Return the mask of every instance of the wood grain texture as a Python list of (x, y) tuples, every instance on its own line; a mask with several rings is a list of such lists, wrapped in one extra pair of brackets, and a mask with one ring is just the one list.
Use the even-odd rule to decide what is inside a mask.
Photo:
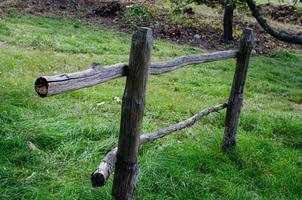
[[(43, 76), (37, 79), (35, 83), (35, 89), (39, 96), (44, 97), (50, 96), (58, 94), (65, 92), (93, 86), (97, 84), (103, 83), (127, 75), (127, 71), (128, 65), (123, 63), (116, 64), (102, 67), (98, 64), (93, 64), (89, 69), (82, 71), (52, 76)], [(185, 56), (179, 57), (172, 61), (164, 62), (152, 63), (149, 70), (150, 74), (157, 75), (164, 73), (170, 72), (180, 68), (186, 65), (202, 63), (207, 62), (211, 62), (235, 57), (238, 51), (234, 50), (230, 50), (226, 51), (221, 51), (217, 52), (198, 55)]]
[(108, 152), (100, 163), (96, 170), (91, 174), (91, 178), (92, 186), (97, 187), (101, 187), (105, 185), (114, 168), (115, 162), (116, 164), (117, 147)]
[(133, 199), (133, 194), (136, 187), (136, 181), (138, 170), (137, 161), (140, 136), (140, 130), (144, 113), (146, 90), (152, 47), (152, 30), (148, 28), (140, 28), (132, 35), (132, 42), (126, 84), (122, 104), (121, 119), (119, 139), (117, 154), (115, 171), (112, 190), (112, 198), (119, 200), (128, 200)]
[(125, 75), (126, 71), (126, 64), (121, 63), (107, 66), (103, 68), (98, 64), (93, 64), (90, 68), (86, 70), (73, 73), (57, 75), (53, 76), (44, 76), (37, 79), (35, 83), (35, 89), (39, 96), (43, 97), (50, 96), (65, 92), (93, 86), (97, 84), (101, 83), (118, 78)]
[(238, 53), (236, 65), (236, 69), (234, 75), (231, 91), (228, 101), (228, 104), (226, 114), (224, 134), (223, 145), (223, 149), (230, 150), (234, 148), (236, 144), (236, 136), (239, 120), (243, 99), (244, 88), (247, 74), (249, 62), (253, 47), (253, 33), (252, 29), (246, 28), (243, 33), (240, 43), (240, 48)]
[(166, 62), (159, 62), (152, 64), (151, 63), (150, 73), (154, 75), (156, 75), (176, 70), (184, 66), (191, 64), (198, 64), (207, 62), (211, 62), (225, 59), (230, 58), (235, 58), (238, 51), (234, 50), (229, 50), (227, 51), (220, 51), (212, 53), (203, 54), (199, 55), (195, 55), (185, 56), (179, 57), (174, 60)]
[[(178, 131), (191, 126), (193, 125), (199, 120), (203, 117), (206, 116), (211, 113), (220, 111), (221, 110), (227, 107), (227, 103), (223, 103), (225, 104), (221, 104), (202, 110), (196, 114), (189, 118), (176, 124), (170, 126), (159, 130), (157, 131), (146, 134), (140, 136), (140, 145), (147, 143), (166, 136), (176, 131)], [(117, 148), (114, 148), (106, 154), (106, 155), (102, 160), (96, 170), (91, 174), (91, 178), (92, 184), (95, 187), (101, 187), (105, 185), (109, 177), (112, 172), (116, 162), (117, 150)]]

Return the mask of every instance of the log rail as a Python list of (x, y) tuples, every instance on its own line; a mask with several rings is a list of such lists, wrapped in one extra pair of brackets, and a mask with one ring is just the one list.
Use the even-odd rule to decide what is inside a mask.
[[(115, 170), (112, 191), (112, 199), (125, 200), (129, 200), (133, 199), (133, 194), (136, 188), (136, 179), (138, 171), (137, 159), (139, 146), (163, 137), (193, 125), (203, 117), (211, 113), (227, 108), (225, 122), (224, 138), (222, 144), (222, 150), (233, 150), (236, 144), (236, 136), (243, 99), (243, 95), (250, 57), (252, 53), (253, 43), (253, 36), (252, 29), (246, 28), (243, 32), (240, 42), (240, 46), (239, 50), (218, 51), (218, 52), (186, 56), (179, 57), (171, 61), (150, 63), (151, 52), (152, 48), (152, 30), (148, 28), (140, 28), (133, 34), (130, 55), (129, 64), (121, 63), (101, 67), (100, 64), (93, 64), (89, 69), (72, 73), (50, 76), (42, 76), (35, 81), (35, 90), (40, 97), (46, 97), (70, 91), (92, 86), (125, 76), (127, 77), (122, 106), (120, 132), (118, 146), (108, 152), (101, 161), (97, 168), (91, 175), (91, 182), (94, 187), (102, 187), (107, 181), (114, 168)], [(145, 97), (148, 74), (158, 75), (176, 70), (190, 64), (197, 64), (227, 59), (230, 58), (236, 58), (236, 67), (230, 95), (227, 102), (202, 110), (191, 117), (178, 123), (148, 134), (139, 135), (144, 112), (145, 102)]]
[[(127, 69), (128, 65), (124, 63), (115, 64), (102, 67), (98, 64), (93, 64), (90, 68), (86, 70), (73, 73), (67, 73), (58, 75), (50, 76), (43, 76), (37, 79), (35, 83), (35, 89), (38, 95), (45, 97), (54, 95), (69, 91), (70, 91), (92, 86), (125, 76), (127, 75)], [(157, 75), (164, 73), (170, 72), (178, 69), (184, 66), (192, 64), (197, 64), (216, 61), (231, 58), (235, 58), (238, 51), (234, 50), (230, 50), (226, 51), (221, 51), (212, 53), (197, 55), (185, 56), (179, 57), (174, 60), (166, 62), (159, 62), (151, 64), (149, 71), (150, 74)]]
[[(225, 104), (221, 104), (202, 110), (196, 114), (189, 118), (176, 124), (170, 126), (147, 134), (144, 134), (140, 136), (140, 145), (153, 141), (157, 139), (162, 138), (176, 131), (179, 131), (185, 128), (189, 127), (193, 125), (198, 121), (209, 114), (215, 112), (217, 112), (227, 107), (227, 103), (223, 103)], [(112, 148), (114, 149), (110, 150), (102, 160), (97, 168), (91, 175), (91, 181), (93, 186), (96, 187), (101, 187), (105, 185), (113, 169), (116, 162), (116, 160), (117, 152), (118, 148)]]

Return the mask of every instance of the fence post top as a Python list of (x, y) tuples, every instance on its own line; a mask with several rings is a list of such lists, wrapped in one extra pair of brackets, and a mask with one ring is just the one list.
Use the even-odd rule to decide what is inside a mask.
[(246, 27), (243, 32), (242, 34), (241, 41), (247, 43), (252, 43), (254, 38), (253, 33), (253, 29), (248, 27)]
[(245, 27), (244, 32), (247, 34), (252, 34), (253, 30), (253, 29), (249, 27)]
[(152, 33), (152, 29), (148, 27), (138, 27), (138, 31), (141, 31), (146, 32), (151, 31)]
[(140, 41), (147, 40), (148, 42), (152, 42), (152, 29), (147, 27), (139, 27), (137, 31), (133, 34), (132, 41)]

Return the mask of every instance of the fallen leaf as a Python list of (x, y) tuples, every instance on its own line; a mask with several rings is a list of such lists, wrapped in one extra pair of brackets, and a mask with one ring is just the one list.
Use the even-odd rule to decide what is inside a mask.
[(30, 141), (28, 141), (27, 144), (30, 149), (34, 152), (41, 151)]

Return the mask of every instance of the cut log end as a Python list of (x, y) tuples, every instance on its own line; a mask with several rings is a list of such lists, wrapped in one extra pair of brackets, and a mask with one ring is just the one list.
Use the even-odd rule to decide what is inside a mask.
[(91, 182), (93, 187), (101, 187), (105, 185), (106, 184), (106, 180), (103, 174), (99, 173), (97, 170), (91, 174)]
[(38, 78), (35, 82), (35, 90), (40, 97), (46, 97), (48, 93), (48, 84), (47, 80), (43, 77)]

